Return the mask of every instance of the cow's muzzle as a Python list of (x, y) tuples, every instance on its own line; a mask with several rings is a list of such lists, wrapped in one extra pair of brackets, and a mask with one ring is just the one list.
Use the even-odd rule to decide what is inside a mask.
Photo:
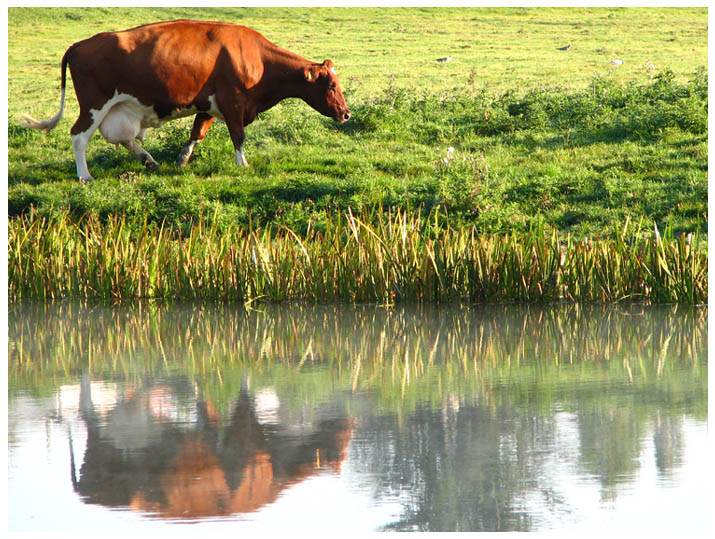
[(339, 123), (343, 123), (347, 121), (351, 118), (351, 114), (349, 110), (343, 110), (337, 114), (336, 119)]

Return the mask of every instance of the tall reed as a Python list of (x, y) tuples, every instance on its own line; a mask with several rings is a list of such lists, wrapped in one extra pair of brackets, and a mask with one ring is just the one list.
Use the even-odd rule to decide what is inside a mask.
[(674, 238), (669, 231), (649, 237), (628, 237), (628, 223), (619, 237), (599, 240), (566, 238), (564, 242), (538, 225), (527, 233), (482, 236), (476, 228), (445, 226), (435, 217), (400, 211), (357, 216), (350, 212), (332, 217), (321, 231), (310, 225), (303, 235), (281, 225), (252, 230), (233, 225), (219, 231), (211, 218), (201, 218), (184, 237), (177, 229), (128, 220), (126, 216), (111, 216), (104, 222), (89, 214), (77, 222), (64, 213), (52, 217), (29, 214), (9, 220), (9, 299), (104, 298), (151, 298), (247, 301), (368, 302), (389, 304), (402, 301), (545, 302), (560, 300), (610, 302), (628, 299), (695, 304), (707, 301), (707, 250), (697, 236)]

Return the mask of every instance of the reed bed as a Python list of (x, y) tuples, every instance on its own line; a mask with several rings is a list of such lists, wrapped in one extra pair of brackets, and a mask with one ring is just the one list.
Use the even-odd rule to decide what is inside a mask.
[(697, 236), (674, 237), (667, 230), (661, 235), (657, 229), (650, 237), (629, 236), (628, 222), (619, 237), (604, 239), (559, 238), (558, 233), (536, 226), (526, 234), (484, 235), (474, 227), (446, 227), (436, 213), (426, 216), (400, 211), (357, 216), (349, 211), (327, 220), (321, 230), (311, 225), (302, 235), (284, 226), (249, 229), (236, 225), (218, 229), (214, 220), (201, 217), (184, 236), (176, 228), (132, 221), (125, 216), (109, 216), (104, 222), (91, 213), (76, 221), (66, 214), (53, 216), (29, 214), (9, 220), (9, 299), (93, 298), (114, 299), (147, 298), (277, 302), (299, 300), (314, 303), (348, 302), (390, 304), (398, 302), (550, 302), (562, 299), (583, 302), (613, 302), (631, 298), (657, 303), (701, 304), (707, 301), (707, 250)]

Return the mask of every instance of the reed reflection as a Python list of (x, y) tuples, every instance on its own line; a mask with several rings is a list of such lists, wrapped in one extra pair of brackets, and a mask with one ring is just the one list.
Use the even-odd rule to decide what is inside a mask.
[(9, 309), (9, 372), (12, 381), (30, 377), (40, 382), (46, 374), (91, 366), (93, 370), (124, 368), (127, 372), (138, 365), (156, 367), (180, 360), (183, 368), (214, 370), (217, 364), (255, 363), (262, 358), (273, 363), (320, 359), (344, 360), (348, 369), (359, 358), (377, 366), (391, 364), (397, 358), (415, 365), (459, 359), (465, 368), (497, 366), (536, 362), (564, 364), (619, 361), (628, 365), (645, 358), (660, 372), (677, 363), (698, 364), (706, 351), (707, 309), (675, 306), (649, 307), (634, 305), (621, 307), (568, 305), (554, 306), (493, 305), (487, 306), (381, 308), (377, 307), (267, 306), (249, 310), (233, 305), (164, 305), (160, 303), (132, 303), (117, 309), (110, 305), (64, 302), (53, 304), (10, 304)]

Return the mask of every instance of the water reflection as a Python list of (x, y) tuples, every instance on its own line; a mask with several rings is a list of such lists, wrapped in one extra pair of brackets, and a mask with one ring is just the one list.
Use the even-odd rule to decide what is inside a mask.
[(310, 421), (295, 422), (285, 417), (276, 394), (267, 389), (252, 399), (246, 387), (242, 389), (227, 418), (221, 418), (212, 405), (182, 379), (156, 380), (145, 386), (126, 385), (119, 393), (113, 387), (108, 399), (116, 398), (116, 403), (103, 411), (94, 407), (93, 397), (108, 401), (104, 385), (93, 388), (88, 376), (83, 376), (78, 397), (80, 414), (86, 425), (86, 447), (79, 475), (72, 469), (73, 488), (86, 502), (111, 507), (127, 507), (161, 517), (190, 519), (250, 512), (274, 501), (285, 488), (324, 469), (340, 472), (353, 431), (353, 424), (341, 406), (323, 406), (314, 411)]
[[(385, 309), (377, 307), (267, 307), (257, 311), (228, 306), (138, 304), (122, 307), (70, 304), (11, 306), (9, 315), (10, 461), (16, 460), (35, 424), (22, 420), (30, 391), (34, 407), (53, 394), (40, 415), (64, 426), (71, 443), (71, 485), (85, 504), (131, 509), (158, 519), (190, 519), (251, 514), (260, 519), (264, 509), (287, 503), (286, 493), (296, 484), (321, 476), (335, 477), (374, 505), (397, 504), (401, 509), (372, 527), (384, 530), (460, 531), (523, 531), (558, 528), (585, 520), (592, 510), (605, 510), (638, 490), (644, 476), (667, 488), (678, 488), (692, 448), (691, 433), (704, 431), (707, 417), (707, 313), (706, 309), (513, 306)], [(10, 490), (22, 480), (22, 470), (11, 473)], [(595, 493), (596, 502), (578, 501)]]

